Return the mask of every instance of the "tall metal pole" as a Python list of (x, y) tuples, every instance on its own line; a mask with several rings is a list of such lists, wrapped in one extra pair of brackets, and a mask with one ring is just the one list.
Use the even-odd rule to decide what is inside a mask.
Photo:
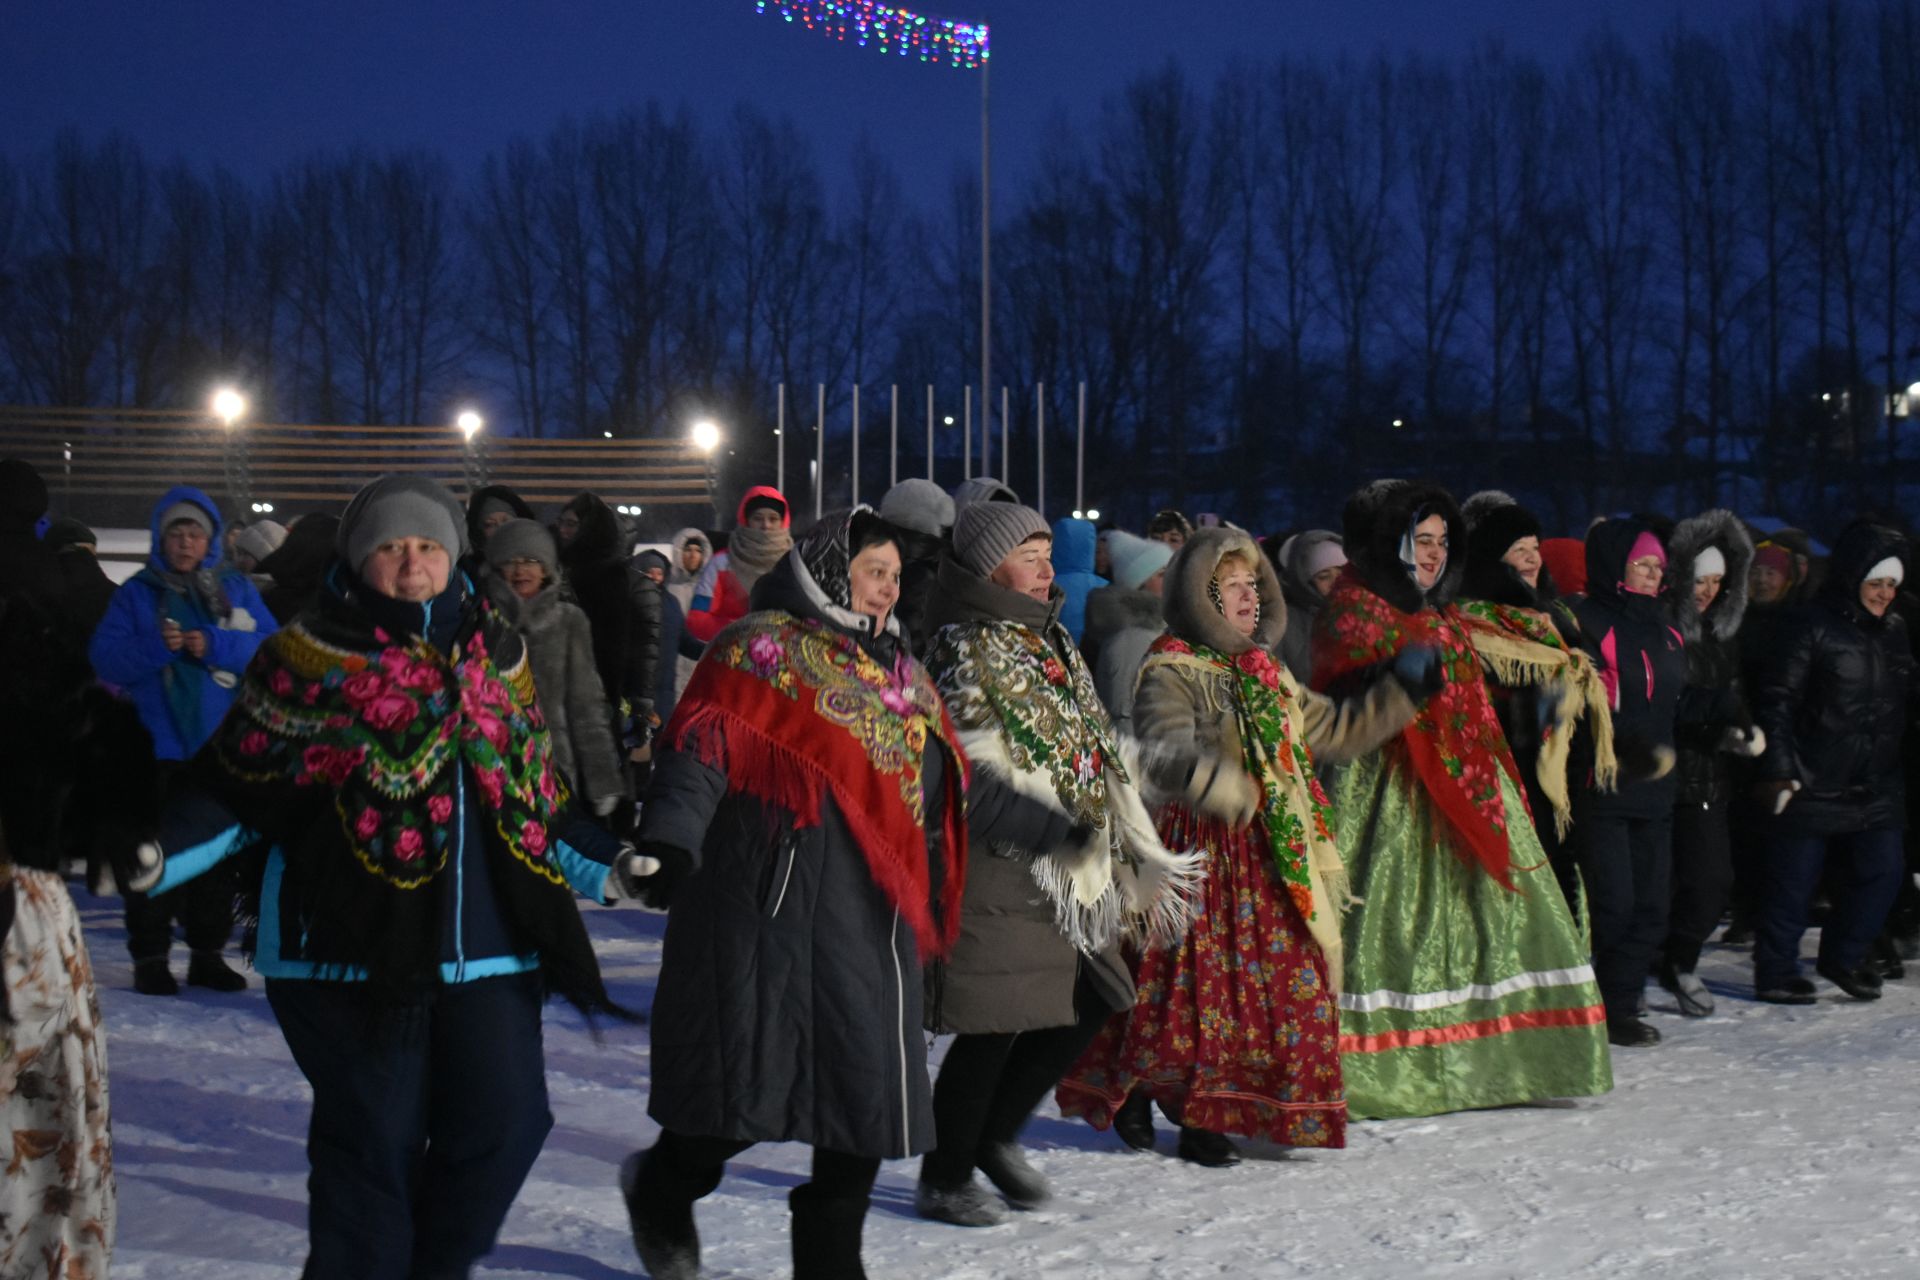
[(991, 388), (991, 172), (989, 72), (990, 60), (983, 60), (981, 64), (982, 179), (981, 226), (981, 413), (983, 433), (982, 458), (983, 475), (988, 472), (986, 440), (989, 428)]
[(927, 479), (932, 482), (935, 478), (935, 430), (934, 423), (935, 407), (934, 388), (932, 384), (927, 385)]
[(786, 386), (784, 382), (778, 385), (777, 401), (776, 443), (776, 487), (784, 496), (785, 490), (784, 467), (784, 435), (786, 424)]
[(816, 521), (823, 513), (823, 492), (825, 483), (824, 460), (825, 413), (825, 383), (819, 383), (817, 389), (816, 446), (814, 493), (814, 514)]
[(857, 382), (852, 388), (851, 415), (851, 505), (857, 506), (859, 502), (859, 486), (860, 476), (859, 453), (860, 413), (860, 387)]
[(1044, 517), (1046, 510), (1045, 403), (1045, 388), (1043, 382), (1036, 385), (1036, 456), (1037, 472), (1035, 509)]
[(1003, 385), (1002, 392), (1001, 415), (1001, 482), (1011, 488), (1010, 465), (1010, 389)]
[(972, 438), (971, 434), (972, 416), (972, 387), (968, 386), (964, 389), (963, 400), (963, 479), (971, 479), (973, 474), (972, 467)]
[(899, 415), (899, 388), (897, 383), (891, 385), (891, 414), (889, 487), (898, 483)]
[(1087, 413), (1087, 384), (1083, 379), (1078, 386), (1078, 400), (1076, 454), (1075, 509), (1085, 510), (1084, 487), (1086, 415)]

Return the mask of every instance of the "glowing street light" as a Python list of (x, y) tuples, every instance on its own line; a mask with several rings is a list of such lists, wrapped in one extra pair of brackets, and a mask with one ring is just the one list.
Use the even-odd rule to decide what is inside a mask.
[(468, 408), (457, 415), (456, 424), (467, 442), (471, 443), (475, 436), (483, 429), (484, 421), (480, 414)]
[(717, 423), (710, 419), (700, 419), (692, 424), (691, 439), (696, 448), (707, 454), (713, 453), (718, 447), (721, 441), (721, 432)]
[(226, 428), (231, 429), (237, 420), (245, 415), (248, 407), (245, 398), (231, 387), (218, 389), (212, 397), (211, 407), (215, 416), (220, 418)]

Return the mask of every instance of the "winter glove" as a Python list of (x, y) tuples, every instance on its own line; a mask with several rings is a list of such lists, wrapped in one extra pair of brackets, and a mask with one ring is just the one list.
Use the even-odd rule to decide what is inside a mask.
[(1781, 779), (1760, 783), (1756, 788), (1756, 796), (1766, 812), (1773, 816), (1780, 816), (1794, 797), (1803, 788), (1798, 780)]
[(1219, 819), (1235, 829), (1247, 825), (1257, 813), (1262, 797), (1260, 789), (1237, 761), (1217, 758), (1198, 762), (1190, 778), (1183, 797), (1188, 807), (1201, 814)]
[(606, 880), (604, 892), (606, 906), (640, 899), (646, 881), (660, 871), (661, 863), (657, 858), (639, 853), (627, 845), (615, 859)]
[(1443, 688), (1446, 682), (1444, 666), (1439, 649), (1433, 646), (1415, 645), (1402, 650), (1394, 659), (1390, 667), (1390, 673), (1417, 706), (1422, 704)]
[(637, 869), (649, 861), (656, 864), (651, 871), (636, 878), (632, 883), (633, 895), (646, 906), (658, 910), (668, 909), (677, 886), (695, 869), (694, 855), (687, 850), (661, 842), (647, 842), (635, 851), (639, 860), (634, 865)]
[(1763, 731), (1757, 726), (1743, 727), (1736, 726), (1725, 729), (1717, 745), (1719, 751), (1745, 758), (1755, 758), (1764, 753), (1767, 741)]
[(159, 881), (164, 871), (164, 855), (159, 845), (152, 841), (142, 841), (129, 855), (112, 857), (95, 862), (89, 889), (95, 896), (106, 897), (118, 890), (123, 895), (130, 893), (146, 894)]

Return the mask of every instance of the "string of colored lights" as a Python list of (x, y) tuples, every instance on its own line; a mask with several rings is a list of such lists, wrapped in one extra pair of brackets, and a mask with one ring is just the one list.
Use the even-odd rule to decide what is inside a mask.
[(834, 39), (933, 64), (944, 64), (959, 69), (978, 69), (990, 56), (988, 25), (934, 17), (870, 0), (755, 0), (758, 13), (777, 13), (783, 20)]

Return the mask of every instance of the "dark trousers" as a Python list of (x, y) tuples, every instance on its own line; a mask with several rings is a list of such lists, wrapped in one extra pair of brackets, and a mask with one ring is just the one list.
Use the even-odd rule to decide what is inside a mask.
[(314, 1101), (308, 1136), (310, 1249), (304, 1280), (401, 1280), (414, 1275), (460, 1274), (492, 1249), (503, 1221), (550, 1129), (541, 1034), (541, 979), (536, 972), (445, 986), (429, 1002), (393, 1009), (373, 1006), (360, 983), (268, 980), (267, 995), (294, 1058), (312, 1086)]
[(1729, 901), (1733, 880), (1731, 838), (1726, 807), (1684, 803), (1674, 809), (1672, 832), (1672, 897), (1663, 959), (1677, 971), (1690, 972), (1696, 968), (1703, 945), (1715, 930)]
[(1666, 936), (1671, 880), (1671, 817), (1636, 818), (1588, 814), (1581, 817), (1575, 828), (1580, 867), (1589, 905), (1596, 977), (1610, 1020), (1634, 1018), (1653, 955)]
[(950, 1045), (932, 1092), (937, 1148), (925, 1157), (921, 1175), (925, 1182), (942, 1189), (958, 1188), (970, 1179), (982, 1144), (1014, 1142), (1035, 1109), (1085, 1051), (1112, 1013), (1082, 976), (1075, 989), (1076, 1023), (1065, 1026), (1012, 1034), (962, 1034)]
[(1833, 897), (1830, 915), (1822, 929), (1819, 956), (1822, 965), (1844, 969), (1857, 968), (1882, 927), (1898, 893), (1904, 873), (1903, 833), (1894, 828), (1835, 835), (1804, 834), (1775, 830), (1765, 846), (1754, 955), (1756, 986), (1766, 990), (1798, 975), (1799, 950), (1812, 897), (1825, 875)]
[[(647, 1155), (646, 1187), (658, 1189), (673, 1200), (695, 1201), (711, 1193), (722, 1179), (725, 1163), (754, 1145), (751, 1141), (684, 1135), (668, 1129)], [(867, 1202), (882, 1162), (880, 1158), (833, 1152), (814, 1147), (812, 1154), (812, 1193), (824, 1199)]]
[(234, 922), (234, 884), (231, 864), (221, 864), (170, 892), (153, 896), (131, 893), (124, 895), (124, 916), (130, 956), (136, 961), (168, 957), (173, 941), (175, 921), (182, 927), (188, 947), (193, 951), (221, 952), (231, 938)]

